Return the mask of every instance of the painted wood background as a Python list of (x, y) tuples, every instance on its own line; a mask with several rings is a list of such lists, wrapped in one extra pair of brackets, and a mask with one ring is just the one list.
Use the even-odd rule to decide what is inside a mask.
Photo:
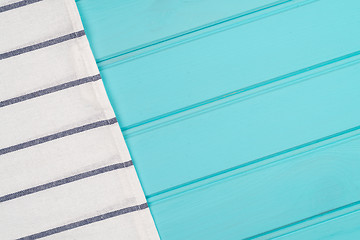
[(360, 0), (220, 0), (78, 0), (77, 4), (110, 99), (119, 121), (147, 198), (161, 238), (166, 240), (185, 239), (360, 239), (360, 9)]

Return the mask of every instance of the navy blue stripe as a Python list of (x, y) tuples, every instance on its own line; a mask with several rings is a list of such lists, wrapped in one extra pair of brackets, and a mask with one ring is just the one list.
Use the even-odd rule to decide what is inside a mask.
[(41, 238), (45, 237), (62, 232), (87, 225), (93, 223), (101, 221), (121, 215), (133, 212), (142, 210), (148, 208), (148, 203), (144, 203), (142, 204), (125, 208), (110, 212), (90, 218), (79, 221), (48, 230), (38, 233), (24, 237), (17, 239), (18, 240), (32, 240)]
[(115, 118), (111, 118), (113, 119), (103, 120), (99, 121), (81, 126), (54, 134), (43, 137), (19, 144), (12, 146), (6, 148), (0, 149), (0, 155), (1, 155), (16, 151), (33, 146), (40, 144), (57, 139), (85, 131), (96, 128), (117, 123), (117, 119)]
[(7, 11), (21, 7), (38, 2), (43, 1), (41, 0), (25, 0), (21, 1), (10, 4), (4, 6), (0, 6), (0, 13), (3, 12)]
[(132, 161), (131, 160), (129, 161), (115, 164), (100, 168), (86, 172), (82, 173), (62, 179), (41, 185), (20, 191), (13, 193), (0, 197), (0, 203), (21, 197), (38, 192), (46, 190), (50, 188), (56, 187), (59, 186), (76, 181), (86, 178), (105, 173), (123, 168), (125, 168), (133, 165)]
[(0, 101), (0, 108), (3, 107), (20, 102), (52, 93), (58, 91), (73, 87), (90, 82), (96, 81), (101, 79), (100, 73), (96, 75), (72, 81), (58, 85), (44, 89), (34, 92), (17, 97), (9, 99), (2, 101)]
[(18, 49), (8, 52), (0, 54), (0, 60), (1, 60), (12, 57), (29, 52), (43, 48), (57, 44), (66, 41), (84, 36), (85, 34), (84, 30), (83, 30), (69, 34), (40, 43), (32, 45)]

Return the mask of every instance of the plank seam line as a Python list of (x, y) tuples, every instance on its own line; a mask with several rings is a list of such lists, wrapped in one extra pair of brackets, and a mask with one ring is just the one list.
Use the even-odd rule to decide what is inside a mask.
[(158, 46), (156, 48), (133, 55), (126, 58), (117, 59), (121, 57), (115, 57), (111, 59), (105, 61), (98, 64), (99, 69), (102, 70), (106, 68), (109, 68), (145, 57), (154, 54), (188, 43), (199, 40), (203, 38), (229, 30), (237, 27), (264, 19), (279, 14), (313, 3), (320, 0), (300, 0), (303, 2), (298, 3), (272, 11), (267, 13), (263, 13), (257, 16), (251, 17), (251, 15), (249, 19), (245, 19), (241, 21), (233, 23), (227, 26), (222, 26), (216, 29), (209, 30), (208, 32), (200, 33), (197, 35), (188, 38), (182, 39), (178, 39), (180, 40), (174, 42), (170, 42), (168, 45)]
[[(305, 143), (296, 146), (274, 153), (267, 155), (245, 163), (210, 174), (203, 177), (192, 180), (154, 193), (146, 196), (147, 199), (151, 198), (180, 189), (186, 186), (205, 181), (206, 180), (232, 172), (240, 169), (246, 167), (268, 160), (272, 158), (291, 153), (291, 152), (315, 145), (316, 144), (324, 142), (333, 139), (335, 140), (325, 144), (324, 146), (315, 147), (315, 148), (300, 152), (290, 156), (275, 161), (276, 163), (291, 158), (293, 158), (299, 155), (316, 150), (320, 148), (326, 147), (347, 139), (354, 137), (354, 136), (345, 137), (344, 139), (336, 139), (335, 138), (348, 134), (355, 132), (360, 130), (360, 125), (347, 129), (343, 131), (339, 132)], [(221, 179), (202, 185), (189, 189), (173, 195), (156, 200), (152, 202), (149, 201), (149, 204), (153, 204), (157, 202), (183, 194), (190, 191), (215, 184), (226, 179), (232, 178), (251, 170), (247, 170), (244, 172), (225, 177)], [(258, 167), (264, 167), (275, 162), (269, 162), (264, 165)], [(357, 133), (355, 136), (359, 136), (360, 133)]]
[(284, 225), (277, 228), (272, 229), (268, 231), (251, 236), (244, 239), (245, 240), (249, 240), (258, 238), (287, 228), (312, 220), (316, 219), (320, 217), (325, 216), (329, 214), (338, 212), (345, 209), (359, 205), (360, 205), (360, 201), (356, 201), (342, 206), (325, 211), (320, 213), (303, 219)]
[(360, 63), (360, 59), (356, 59), (351, 61), (327, 68), (302, 76), (287, 80), (283, 82), (280, 82), (277, 84), (266, 86), (266, 85), (262, 88), (252, 90), (255, 92), (248, 92), (247, 94), (236, 96), (238, 95), (231, 96), (218, 101), (200, 106), (197, 108), (192, 109), (162, 118), (157, 121), (151, 122), (148, 125), (144, 124), (144, 128), (140, 126), (138, 130), (130, 130), (124, 133), (124, 138), (126, 139), (152, 131), (170, 125), (196, 117), (203, 114), (221, 109), (245, 101), (249, 100), (256, 97), (286, 88), (290, 87), (296, 84), (301, 84), (302, 82), (309, 81), (314, 78), (318, 78), (324, 75), (339, 71), (345, 68), (353, 66)]
[(127, 49), (111, 55), (101, 58), (97, 59), (98, 64), (115, 58), (147, 48), (179, 38), (194, 33), (213, 27), (219, 25), (235, 20), (239, 18), (247, 16), (279, 6), (297, 0), (280, 0), (272, 3), (268, 4), (237, 14), (221, 19), (215, 21), (178, 33), (156, 40), (152, 41), (148, 43), (142, 44), (132, 48)]
[(335, 220), (340, 218), (347, 217), (349, 215), (354, 214), (360, 211), (360, 209), (355, 209), (357, 210), (350, 211), (343, 214), (338, 215), (324, 220), (322, 221), (316, 222), (307, 226), (305, 226), (295, 230), (287, 232), (278, 236), (271, 238), (272, 239), (279, 239), (277, 238), (282, 237), (308, 228), (314, 227), (318, 225), (327, 223), (327, 222)]
[(360, 50), (335, 58), (307, 67), (285, 74), (281, 75), (277, 77), (260, 82), (249, 86), (232, 91), (218, 96), (183, 107), (163, 114), (140, 121), (139, 122), (122, 127), (123, 132), (125, 133), (130, 130), (134, 128), (142, 126), (146, 124), (166, 118), (177, 114), (181, 113), (213, 103), (227, 98), (259, 88), (270, 84), (275, 83), (288, 78), (296, 76), (301, 74), (327, 66), (331, 64), (335, 63), (360, 55)]
[(103, 70), (109, 68), (132, 61), (154, 54), (191, 42), (219, 33), (223, 32), (227, 30), (257, 21), (269, 17), (289, 11), (306, 5), (321, 0), (302, 0), (305, 2), (295, 4), (278, 10), (275, 10), (269, 13), (265, 13), (258, 16), (255, 16), (246, 20), (246, 19), (242, 21), (233, 23), (231, 25), (212, 30), (195, 36), (172, 43), (152, 49), (146, 52), (140, 53), (126, 58), (118, 59), (120, 57), (115, 57), (100, 63), (98, 63), (98, 69)]

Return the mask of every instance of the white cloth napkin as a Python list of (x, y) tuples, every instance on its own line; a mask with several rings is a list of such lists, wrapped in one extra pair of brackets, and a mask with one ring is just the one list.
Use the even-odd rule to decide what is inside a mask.
[(86, 37), (74, 0), (0, 0), (0, 239), (84, 239), (88, 240), (137, 239), (159, 239), (156, 229), (120, 129), (108, 99)]

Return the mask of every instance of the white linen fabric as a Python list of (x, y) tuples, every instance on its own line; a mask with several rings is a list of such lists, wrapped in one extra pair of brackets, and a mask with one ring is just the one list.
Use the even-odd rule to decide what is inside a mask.
[(107, 239), (159, 239), (156, 229), (120, 129), (108, 99), (98, 70), (84, 31), (74, 0), (0, 0), (0, 239), (83, 239), (90, 240)]

